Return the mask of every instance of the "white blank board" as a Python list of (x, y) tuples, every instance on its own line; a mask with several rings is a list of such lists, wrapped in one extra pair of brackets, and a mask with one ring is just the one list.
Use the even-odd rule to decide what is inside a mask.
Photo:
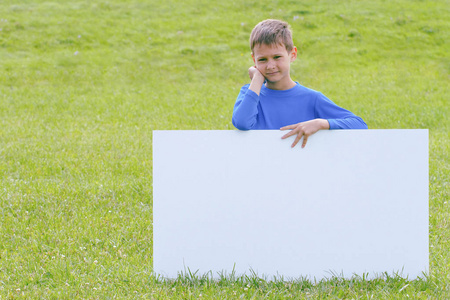
[(355, 275), (375, 277), (385, 272), (411, 278), (427, 274), (429, 263), (428, 220), (428, 130), (349, 130), (321, 131), (310, 137), (306, 148), (290, 148), (293, 138), (281, 140), (285, 132), (267, 130), (259, 131), (153, 131), (153, 260), (155, 273), (171, 278), (189, 271), (204, 274), (256, 274), (267, 279), (327, 278), (333, 275), (348, 277)]

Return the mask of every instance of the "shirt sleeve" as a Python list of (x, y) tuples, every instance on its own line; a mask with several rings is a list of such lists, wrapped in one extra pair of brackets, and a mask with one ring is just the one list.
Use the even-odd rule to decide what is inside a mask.
[(315, 107), (315, 113), (317, 118), (327, 119), (330, 125), (330, 129), (368, 129), (367, 124), (360, 117), (345, 109), (340, 107), (333, 102), (324, 95), (322, 93), (318, 93), (316, 100)]
[(233, 111), (232, 122), (234, 126), (238, 129), (243, 130), (250, 130), (255, 126), (258, 113), (258, 109), (259, 97), (255, 92), (249, 89), (249, 83), (241, 88), (240, 92), (237, 98)]

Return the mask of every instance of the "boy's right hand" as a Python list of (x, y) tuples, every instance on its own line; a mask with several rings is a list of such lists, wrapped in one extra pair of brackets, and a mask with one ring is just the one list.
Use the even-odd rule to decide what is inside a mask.
[(264, 83), (265, 79), (261, 72), (254, 66), (251, 66), (248, 71), (251, 81), (249, 89), (256, 93), (259, 96), (261, 88)]
[(257, 77), (261, 76), (264, 80), (264, 77), (260, 71), (254, 66), (253, 66), (249, 68), (248, 71), (250, 79), (253, 80), (253, 78), (256, 74)]

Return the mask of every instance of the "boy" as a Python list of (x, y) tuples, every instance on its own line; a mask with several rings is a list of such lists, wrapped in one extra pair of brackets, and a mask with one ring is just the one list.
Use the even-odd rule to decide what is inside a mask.
[(303, 136), (302, 149), (306, 144), (309, 136), (322, 129), (367, 129), (366, 123), (359, 117), (335, 104), (321, 93), (302, 86), (290, 78), (290, 65), (297, 57), (297, 48), (293, 45), (292, 34), (287, 23), (282, 21), (269, 19), (261, 22), (255, 26), (250, 37), (250, 45), (255, 65), (249, 68), (251, 83), (243, 86), (237, 98), (233, 111), (232, 122), (235, 127), (240, 130), (261, 129), (271, 129), (292, 130), (281, 138), (285, 139), (293, 135), (297, 135), (291, 147), (294, 147)]

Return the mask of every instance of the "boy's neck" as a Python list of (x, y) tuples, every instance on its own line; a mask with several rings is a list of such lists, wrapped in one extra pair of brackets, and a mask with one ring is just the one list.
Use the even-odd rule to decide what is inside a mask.
[(289, 80), (284, 81), (286, 82), (272, 82), (266, 81), (265, 86), (266, 88), (274, 90), (287, 90), (292, 88), (297, 85), (296, 84), (290, 77)]

